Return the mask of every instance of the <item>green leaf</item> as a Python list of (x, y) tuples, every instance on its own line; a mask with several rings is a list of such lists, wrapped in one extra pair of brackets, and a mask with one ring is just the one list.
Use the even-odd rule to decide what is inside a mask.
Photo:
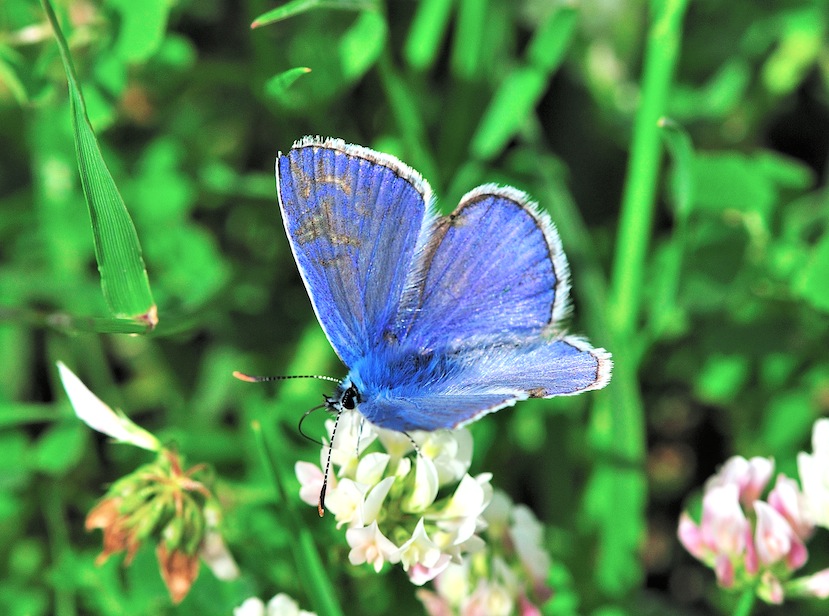
[(169, 13), (172, 3), (168, 0), (142, 0), (138, 2), (131, 0), (109, 0), (109, 3), (121, 14), (121, 22), (115, 49), (118, 56), (129, 63), (139, 63), (144, 61), (154, 54), (163, 41)]
[(49, 475), (58, 476), (63, 475), (76, 464), (80, 459), (87, 441), (88, 430), (78, 422), (55, 424), (44, 432), (37, 441), (34, 451), (34, 468)]
[(377, 9), (377, 3), (373, 0), (294, 0), (260, 15), (251, 23), (251, 28), (256, 28), (287, 19), (314, 9), (322, 8), (359, 11)]
[(472, 80), (478, 77), (482, 67), (480, 62), (484, 43), (483, 37), (488, 13), (488, 0), (459, 0), (459, 6), (457, 14), (455, 32), (450, 63), (454, 74), (464, 80)]
[(813, 401), (812, 392), (796, 390), (779, 394), (772, 399), (765, 410), (760, 439), (761, 444), (771, 453), (788, 451), (795, 452), (801, 444), (804, 435), (809, 433), (811, 425), (820, 412)]
[(704, 400), (716, 403), (726, 403), (735, 399), (742, 389), (749, 375), (750, 368), (748, 359), (741, 355), (730, 355), (714, 354), (706, 362), (697, 379), (697, 394)]
[(777, 197), (774, 185), (759, 172), (752, 159), (740, 153), (734, 152), (708, 153), (698, 153), (694, 161), (694, 184), (696, 188), (694, 199), (695, 208), (712, 211), (720, 211), (732, 209), (744, 212), (758, 212), (765, 216), (769, 215), (776, 202)]
[(823, 48), (826, 35), (826, 18), (824, 10), (816, 6), (790, 12), (786, 15), (782, 24), (780, 40), (763, 67), (762, 74), (763, 82), (771, 92), (780, 95), (789, 93), (801, 83), (818, 58)]
[(28, 100), (28, 96), (25, 87), (17, 74), (15, 66), (20, 63), (20, 58), (19, 54), (8, 46), (0, 44), (0, 86), (7, 89), (17, 103), (21, 105), (25, 104)]
[(306, 67), (296, 67), (285, 71), (274, 76), (267, 80), (264, 85), (264, 91), (265, 95), (274, 100), (279, 101), (284, 92), (301, 76), (311, 72), (311, 69)]
[(449, 20), (454, 0), (422, 0), (418, 5), (403, 51), (404, 58), (411, 67), (417, 70), (425, 70), (433, 65), (440, 50), (440, 46), (449, 24)]
[(503, 79), (485, 112), (470, 145), (471, 156), (483, 160), (488, 160), (496, 156), (525, 123), (544, 93), (551, 75), (563, 60), (564, 54), (575, 31), (577, 15), (575, 9), (564, 7), (552, 13), (548, 20), (538, 28), (528, 47), (527, 65), (517, 68)]
[(680, 125), (668, 118), (662, 117), (659, 122), (665, 144), (673, 162), (673, 183), (675, 207), (678, 217), (686, 218), (693, 201), (694, 184), (693, 179), (693, 165), (694, 153), (692, 141), (686, 130)]
[(758, 167), (764, 175), (774, 182), (777, 186), (797, 190), (805, 190), (815, 183), (815, 175), (812, 169), (804, 162), (770, 150), (762, 150), (753, 155)]
[(384, 47), (387, 33), (387, 26), (384, 16), (378, 11), (365, 11), (358, 16), (354, 23), (341, 38), (339, 45), (340, 62), (343, 74), (347, 81), (355, 80), (363, 75), (377, 60)]
[(68, 81), (73, 129), (81, 181), (89, 210), (93, 231), (95, 250), (103, 294), (113, 315), (142, 322), (152, 329), (157, 322), (157, 309), (153, 300), (137, 234), (129, 214), (106, 164), (86, 113), (85, 103), (75, 73), (68, 47), (49, 0), (41, 0), (55, 34)]
[(806, 266), (802, 273), (795, 282), (795, 289), (799, 294), (817, 309), (829, 312), (829, 233), (825, 233), (812, 251)]

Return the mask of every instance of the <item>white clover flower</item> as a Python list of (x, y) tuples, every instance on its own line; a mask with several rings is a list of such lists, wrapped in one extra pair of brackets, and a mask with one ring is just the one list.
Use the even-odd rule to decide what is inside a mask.
[(335, 489), (327, 490), (324, 506), (334, 513), (338, 528), (359, 522), (362, 516), (363, 502), (369, 487), (364, 484), (360, 484), (346, 477), (341, 479)]
[(739, 501), (748, 507), (757, 500), (771, 478), (774, 468), (774, 462), (772, 458), (755, 457), (748, 459), (741, 456), (733, 456), (727, 460), (717, 473), (706, 482), (706, 490), (719, 486), (732, 484), (738, 486)]
[(384, 453), (374, 452), (366, 455), (359, 461), (355, 473), (355, 478), (357, 482), (369, 485), (377, 484), (383, 477), (390, 460), (390, 456)]
[(373, 428), (384, 449), (390, 456), (392, 460), (399, 460), (414, 450), (414, 446), (412, 440), (417, 440), (422, 433), (416, 432), (411, 435), (407, 435), (399, 432), (378, 428)]
[[(450, 563), (434, 580), (435, 593), (420, 591), (416, 594), (430, 616), (467, 616), (520, 613), (528, 616), (541, 614), (538, 605), (550, 598), (552, 591), (545, 585), (550, 561), (549, 556), (543, 549), (543, 527), (527, 507), (513, 504), (509, 497), (500, 492), (491, 493), (488, 476), (484, 475), (475, 480), (470, 477), (454, 497), (460, 504), (465, 496), (472, 496), (472, 504), (467, 511), (455, 503), (452, 509), (464, 514), (471, 513), (477, 506), (489, 504), (483, 516), (488, 524), (482, 531), (482, 537), (473, 534), (463, 545), (463, 561)], [(434, 542), (440, 544), (439, 533), (434, 533)], [(524, 560), (537, 559), (531, 565)], [(447, 549), (442, 547), (443, 554)]]
[(485, 527), (485, 521), (480, 517), (488, 504), (493, 492), (490, 485), (491, 474), (484, 473), (474, 478), (466, 474), (445, 507), (436, 513), (426, 515), (427, 519), (434, 521), (436, 525), (442, 532), (435, 535), (435, 540), (445, 549), (455, 546), (459, 546), (471, 538), (478, 529)]
[(370, 490), (363, 503), (359, 518), (359, 523), (363, 525), (375, 522), (380, 512), (382, 505), (392, 486), (396, 477), (387, 477), (379, 482)]
[(472, 454), (472, 437), (470, 432), (464, 428), (453, 432), (443, 431), (428, 433), (426, 437), (420, 444), (420, 453), (432, 460), (437, 471), (439, 483), (444, 484), (460, 480), (470, 467)]
[(769, 504), (759, 500), (754, 503), (756, 515), (755, 545), (759, 561), (765, 565), (772, 565), (784, 559), (788, 567), (794, 570), (801, 567), (806, 562), (808, 555), (805, 548), (786, 519)]
[(432, 460), (422, 455), (417, 457), (415, 464), (415, 477), (414, 488), (402, 504), (404, 511), (415, 513), (419, 513), (424, 511), (433, 504), (439, 490), (438, 473)]
[(408, 569), (407, 574), (411, 582), (417, 586), (421, 586), (434, 579), (446, 570), (451, 564), (451, 555), (442, 553), (433, 567), (427, 567), (420, 563), (416, 563)]
[[(341, 412), (334, 437), (333, 447), (330, 452), (332, 465), (340, 468), (340, 476), (353, 473), (359, 461), (359, 457), (372, 443), (377, 437), (376, 433), (363, 419), (357, 412)], [(328, 444), (324, 444), (321, 453), (322, 468), (326, 465), (329, 452)], [(330, 436), (335, 424), (334, 420), (330, 419), (325, 424)]]
[(112, 409), (91, 392), (75, 374), (61, 362), (57, 362), (60, 377), (76, 415), (90, 427), (97, 431), (107, 435), (119, 442), (127, 443), (151, 451), (159, 452), (163, 446), (156, 437), (134, 423), (122, 413)]
[(200, 551), (200, 556), (208, 566), (217, 578), (223, 581), (230, 581), (238, 578), (240, 573), (239, 568), (232, 555), (228, 549), (220, 532), (214, 529), (208, 529), (203, 539)]
[(238, 607), (234, 608), (233, 615), (236, 616), (266, 616), (266, 607), (264, 603), (260, 598), (252, 597), (247, 599)]
[(829, 418), (816, 420), (813, 429), (812, 443), (813, 451), (812, 455), (804, 452), (799, 453), (797, 459), (800, 478), (806, 503), (807, 515), (814, 525), (829, 528)]
[(749, 590), (768, 603), (779, 604), (791, 596), (820, 596), (824, 591), (829, 595), (829, 577), (820, 574), (792, 579), (793, 574), (807, 563), (808, 553), (805, 542), (814, 531), (810, 514), (822, 511), (829, 515), (829, 420), (819, 420), (815, 425), (813, 436), (814, 454), (799, 453), (798, 464), (804, 489), (802, 493), (796, 481), (780, 474), (766, 498), (761, 499), (773, 472), (774, 460), (765, 458), (731, 458), (705, 485), (700, 522), (696, 522), (686, 511), (681, 514), (678, 527), (678, 539), (692, 555), (713, 569), (719, 586), (737, 591)]
[(425, 529), (424, 523), (424, 519), (420, 518), (414, 531), (411, 538), (402, 545), (398, 550), (396, 557), (406, 570), (415, 565), (421, 565), (425, 568), (432, 568), (436, 566), (442, 555), (440, 547), (430, 539)]
[(285, 593), (279, 593), (272, 598), (266, 606), (261, 599), (254, 597), (245, 600), (242, 605), (234, 609), (233, 616), (316, 616), (315, 613), (300, 609), (297, 602)]
[[(346, 526), (346, 541), (350, 547), (349, 560), (356, 565), (368, 563), (378, 572), (385, 563), (401, 563), (413, 584), (422, 585), (444, 572), (451, 562), (463, 562), (464, 557), (484, 548), (484, 542), (475, 534), (487, 525), (481, 516), (492, 496), (489, 473), (473, 477), (466, 474), (472, 457), (472, 440), (468, 430), (413, 433), (409, 435), (374, 428), (355, 413), (343, 413), (340, 418), (331, 453), (331, 470), (324, 504), (334, 515), (338, 528)], [(323, 482), (323, 470), (328, 460), (328, 447), (325, 443), (320, 453), (320, 466), (297, 462), (295, 471), (301, 485), (300, 496), (308, 505), (316, 505)], [(330, 438), (335, 423), (330, 420), (327, 424)]]
[[(317, 506), (324, 480), (323, 471), (320, 467), (308, 462), (298, 460), (295, 464), (295, 474), (301, 485), (299, 494), (302, 501), (313, 506)], [(328, 489), (333, 491), (336, 487), (336, 479), (332, 475), (329, 479), (329, 485)]]
[(519, 504), (514, 507), (512, 513), (512, 524), (509, 532), (517, 554), (521, 562), (536, 581), (544, 581), (549, 571), (550, 565), (550, 557), (543, 547), (543, 527), (530, 509), (524, 505)]
[(296, 601), (284, 593), (279, 593), (270, 600), (267, 605), (267, 616), (317, 616), (312, 612), (300, 609)]
[(461, 612), (464, 616), (508, 616), (513, 612), (514, 602), (507, 589), (500, 584), (484, 580), (480, 580), (474, 592), (462, 605)]
[(814, 597), (823, 599), (829, 598), (829, 569), (824, 569), (809, 576), (802, 577), (791, 581), (786, 584), (785, 592), (786, 596), (793, 596)]
[(450, 605), (459, 606), (471, 593), (473, 586), (470, 578), (471, 572), (470, 562), (467, 558), (462, 564), (451, 563), (442, 574), (435, 579), (434, 585), (439, 595), (447, 600)]
[(348, 556), (351, 563), (357, 565), (368, 563), (373, 566), (376, 572), (380, 571), (385, 562), (394, 562), (398, 552), (397, 546), (381, 533), (375, 520), (369, 527), (363, 527), (349, 528), (346, 532), (346, 539), (351, 549)]

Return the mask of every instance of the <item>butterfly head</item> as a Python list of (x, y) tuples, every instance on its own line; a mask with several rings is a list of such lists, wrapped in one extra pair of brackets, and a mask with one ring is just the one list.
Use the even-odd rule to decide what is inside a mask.
[(362, 400), (360, 392), (355, 384), (350, 380), (346, 380), (338, 388), (334, 395), (326, 398), (326, 403), (329, 408), (337, 412), (349, 410), (354, 410)]

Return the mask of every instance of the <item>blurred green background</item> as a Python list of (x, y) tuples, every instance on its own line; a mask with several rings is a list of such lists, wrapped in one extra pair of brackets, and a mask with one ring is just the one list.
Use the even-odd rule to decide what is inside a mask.
[[(531, 506), (546, 526), (556, 595), (545, 614), (728, 614), (734, 599), (714, 588), (713, 575), (682, 551), (675, 539), (676, 516), (715, 468), (731, 454), (775, 456), (778, 469), (794, 475), (796, 451), (807, 447), (812, 421), (829, 410), (829, 210), (826, 181), (829, 134), (827, 2), (725, 3), (716, 0), (572, 3), (537, 0), (347, 0), (289, 2), (273, 23), (250, 24), (277, 5), (254, 0), (58, 0), (55, 5), (101, 149), (136, 228), (160, 322), (149, 335), (119, 335), (102, 292), (74, 146), (66, 77), (42, 5), (31, 0), (4, 0), (0, 6), (0, 558), (0, 614), (228, 614), (248, 596), (288, 592), (311, 610), (307, 580), (298, 579), (281, 510), (253, 442), (252, 419), (271, 427), (278, 440), (277, 461), (289, 475), (296, 459), (318, 460), (319, 448), (297, 436), (296, 421), (328, 391), (323, 382), (292, 382), (277, 386), (240, 384), (230, 373), (345, 375), (314, 319), (282, 229), (274, 191), (274, 156), (305, 134), (332, 136), (394, 154), (426, 176), (446, 213), (466, 191), (485, 181), (514, 185), (532, 194), (557, 224), (571, 263), (575, 312), (570, 329), (613, 351), (617, 371), (609, 389), (569, 399), (529, 401), (475, 423), (474, 472), (494, 471), (493, 484)], [(100, 397), (181, 450), (191, 464), (207, 461), (215, 470), (226, 511), (226, 538), (244, 573), (235, 583), (219, 583), (206, 568), (182, 605), (171, 608), (149, 545), (123, 570), (118, 557), (97, 569), (100, 533), (85, 534), (82, 519), (108, 484), (148, 460), (146, 452), (111, 444), (76, 420), (56, 377), (60, 358)], [(420, 613), (413, 588), (399, 569), (382, 575), (348, 566), (344, 534), (310, 508), (301, 509), (347, 614)], [(809, 570), (829, 564), (829, 542), (820, 534), (812, 543)], [(755, 610), (755, 613), (823, 613), (821, 604)], [(305, 425), (310, 434), (322, 435), (322, 417)]]

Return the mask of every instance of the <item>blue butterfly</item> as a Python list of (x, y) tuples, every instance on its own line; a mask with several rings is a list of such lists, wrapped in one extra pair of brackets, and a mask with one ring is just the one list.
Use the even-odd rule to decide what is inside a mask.
[(336, 353), (350, 370), (326, 405), (337, 412), (356, 409), (373, 425), (402, 432), (456, 428), (523, 399), (570, 395), (604, 387), (609, 382), (612, 365), (609, 352), (562, 332), (559, 324), (568, 312), (568, 265), (553, 223), (523, 192), (487, 183), (466, 194), (450, 216), (437, 216), (430, 187), (418, 173), (394, 157), (335, 139), (304, 137), (276, 161), (278, 199), (289, 242), (318, 319)]

